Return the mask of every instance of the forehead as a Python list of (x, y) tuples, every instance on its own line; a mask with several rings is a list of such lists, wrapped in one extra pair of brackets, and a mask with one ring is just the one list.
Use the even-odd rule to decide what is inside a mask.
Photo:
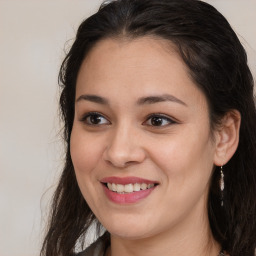
[[(136, 39), (118, 39), (106, 39), (98, 42), (91, 50), (86, 57), (81, 68), (87, 69), (87, 74), (90, 71), (97, 71), (103, 75), (106, 75), (104, 71), (108, 71), (112, 69), (113, 72), (122, 69), (122, 73), (131, 71), (136, 73), (140, 72), (140, 78), (144, 75), (143, 68), (145, 72), (154, 69), (159, 73), (165, 72), (167, 70), (174, 69), (175, 66), (184, 70), (185, 71), (186, 67), (176, 51), (175, 46), (168, 41), (160, 38), (145, 37), (141, 37)], [(173, 67), (170, 66), (170, 61), (175, 62)], [(188, 72), (184, 72), (183, 75), (187, 76)], [(96, 66), (98, 70), (94, 70)]]
[(125, 40), (123, 39), (106, 39), (97, 43), (84, 60), (79, 71), (77, 82), (77, 96), (82, 93), (101, 94), (107, 97), (117, 95), (122, 91), (133, 97), (145, 96), (147, 94), (164, 94), (170, 93), (178, 97), (184, 97), (191, 98), (191, 95), (197, 101), (204, 96), (195, 84), (190, 77), (186, 66), (172, 44), (166, 40), (156, 38), (144, 37), (142, 38)]

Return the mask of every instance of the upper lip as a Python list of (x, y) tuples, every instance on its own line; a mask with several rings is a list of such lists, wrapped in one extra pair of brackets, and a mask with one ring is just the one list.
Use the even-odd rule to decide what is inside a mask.
[(133, 184), (137, 183), (142, 184), (142, 183), (149, 184), (159, 184), (159, 182), (152, 180), (144, 179), (144, 178), (129, 176), (131, 177), (119, 177), (114, 176), (110, 177), (106, 177), (100, 180), (101, 183), (110, 183), (126, 185), (127, 184)]

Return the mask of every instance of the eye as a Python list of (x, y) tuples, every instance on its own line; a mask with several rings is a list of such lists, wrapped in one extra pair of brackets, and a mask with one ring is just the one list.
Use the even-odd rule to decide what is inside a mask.
[(157, 126), (159, 127), (168, 126), (168, 125), (176, 123), (175, 121), (168, 117), (158, 114), (159, 115), (152, 115), (147, 118), (146, 122), (143, 123), (150, 126)]
[(81, 121), (89, 125), (103, 125), (110, 124), (110, 122), (102, 115), (96, 112), (91, 112), (87, 114), (79, 121)]

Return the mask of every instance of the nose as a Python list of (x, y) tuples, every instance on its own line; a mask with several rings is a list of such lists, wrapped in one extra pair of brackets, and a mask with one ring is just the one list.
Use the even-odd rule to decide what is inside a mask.
[(108, 143), (103, 154), (104, 160), (109, 164), (118, 168), (124, 168), (133, 164), (141, 163), (145, 160), (146, 156), (146, 152), (143, 148), (142, 142), (139, 133), (129, 127), (120, 126), (112, 130), (110, 135), (108, 139)]

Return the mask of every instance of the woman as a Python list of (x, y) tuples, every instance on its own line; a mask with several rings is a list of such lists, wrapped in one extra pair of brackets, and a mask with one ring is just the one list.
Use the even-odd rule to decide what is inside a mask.
[(256, 114), (253, 96), (253, 80), (247, 64), (246, 54), (237, 37), (224, 17), (210, 5), (196, 0), (119, 0), (103, 5), (98, 12), (83, 22), (78, 30), (76, 39), (61, 67), (60, 78), (62, 89), (60, 104), (65, 127), (66, 152), (66, 163), (52, 203), (51, 219), (41, 255), (73, 255), (80, 241), (83, 247), (84, 238), (90, 226), (95, 222), (107, 230), (103, 236), (79, 255), (182, 255), (211, 255), (254, 256), (256, 233), (255, 215), (256, 211)]

